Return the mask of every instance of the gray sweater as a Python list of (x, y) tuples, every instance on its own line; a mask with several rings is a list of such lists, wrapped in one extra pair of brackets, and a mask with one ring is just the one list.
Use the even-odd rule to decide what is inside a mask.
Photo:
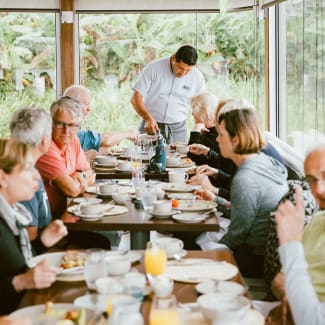
[(246, 159), (239, 167), (233, 179), (231, 187), (231, 222), (228, 231), (219, 242), (224, 244), (233, 250), (244, 244), (248, 245), (254, 248), (254, 253), (260, 255), (264, 255), (265, 246), (269, 229), (269, 221), (270, 213), (275, 210), (279, 201), (288, 190), (286, 168), (278, 161), (262, 153)]

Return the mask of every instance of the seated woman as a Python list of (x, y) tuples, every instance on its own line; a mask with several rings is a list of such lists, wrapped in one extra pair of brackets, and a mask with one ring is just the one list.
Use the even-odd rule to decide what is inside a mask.
[[(244, 276), (257, 277), (263, 277), (263, 268), (265, 245), (269, 227), (270, 212), (274, 211), (279, 201), (288, 189), (286, 180), (287, 174), (285, 167), (278, 161), (260, 151), (265, 145), (259, 119), (256, 112), (250, 109), (236, 109), (219, 115), (217, 128), (218, 134), (217, 140), (223, 156), (232, 160), (238, 168), (231, 183), (231, 219), (228, 231), (222, 237), (219, 241), (234, 251), (234, 256), (241, 271)], [(203, 190), (198, 193), (203, 199), (215, 200), (215, 194), (208, 190)], [(200, 235), (198, 243), (202, 245), (206, 239), (211, 240), (210, 233)]]
[[(56, 278), (56, 268), (48, 266), (45, 259), (33, 268), (29, 269), (26, 262), (32, 257), (31, 245), (26, 227), (30, 222), (32, 218), (26, 208), (17, 202), (31, 199), (38, 188), (39, 173), (34, 169), (34, 161), (28, 145), (20, 143), (15, 140), (8, 140), (0, 139), (0, 240), (2, 244), (0, 247), (0, 258), (1, 262), (0, 275), (0, 290), (1, 294), (0, 303), (0, 315), (12, 312), (17, 306), (24, 290), (29, 289), (38, 289), (50, 287)], [(57, 222), (50, 227), (45, 229), (37, 240), (47, 247), (55, 243), (67, 234), (67, 229), (59, 219)]]
[[(218, 143), (215, 143), (213, 147), (208, 145), (200, 144), (193, 144), (189, 147), (191, 155), (197, 155), (205, 157), (206, 165), (199, 166), (196, 171), (197, 175), (191, 178), (190, 183), (203, 185), (215, 194), (228, 200), (230, 199), (230, 188), (232, 179), (237, 169), (236, 164), (230, 159), (228, 159), (221, 154)], [(227, 112), (236, 109), (248, 109), (255, 110), (255, 107), (251, 103), (244, 99), (239, 100), (229, 100), (219, 101), (215, 114), (217, 120), (219, 114)], [(282, 163), (282, 158), (278, 152), (271, 144), (267, 142), (261, 151), (270, 156), (276, 159)], [(214, 136), (218, 136), (216, 130)]]

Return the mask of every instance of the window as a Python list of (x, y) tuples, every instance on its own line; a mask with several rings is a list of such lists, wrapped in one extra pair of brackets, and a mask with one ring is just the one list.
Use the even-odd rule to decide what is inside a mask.
[(198, 13), (131, 13), (79, 14), (80, 52), (80, 83), (85, 85), (93, 91), (92, 113), (87, 118), (85, 126), (102, 130), (115, 130), (138, 126), (139, 119), (130, 103), (132, 92), (132, 86), (142, 68), (153, 59), (172, 55), (182, 44), (190, 44), (198, 49), (199, 55), (198, 67), (205, 76), (209, 90), (221, 98), (237, 98), (244, 97), (253, 102), (264, 117), (264, 68), (263, 26), (252, 11), (221, 14), (197, 12)]
[(55, 13), (5, 12), (0, 12), (0, 109), (2, 116), (0, 123), (0, 136), (8, 136), (9, 132), (8, 125), (12, 112), (17, 109), (29, 105), (37, 105), (45, 109), (49, 109), (50, 103), (55, 99), (56, 79), (56, 60)]

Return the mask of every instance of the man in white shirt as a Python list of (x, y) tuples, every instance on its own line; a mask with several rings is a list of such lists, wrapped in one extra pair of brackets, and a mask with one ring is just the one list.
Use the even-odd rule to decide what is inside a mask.
[(169, 57), (155, 60), (147, 65), (142, 71), (133, 88), (134, 92), (132, 97), (131, 102), (136, 112), (141, 116), (143, 120), (140, 126), (140, 132), (146, 131), (149, 134), (155, 134), (159, 129), (165, 138), (167, 143), (182, 142), (186, 142), (187, 135), (186, 128), (186, 120), (189, 108), (189, 99), (199, 93), (206, 91), (206, 86), (204, 78), (202, 74), (195, 66), (198, 56), (196, 49), (188, 45), (186, 45), (179, 48), (176, 53)]

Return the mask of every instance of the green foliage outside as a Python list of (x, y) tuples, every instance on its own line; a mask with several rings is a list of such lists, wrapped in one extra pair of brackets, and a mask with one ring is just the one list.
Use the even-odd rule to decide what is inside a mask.
[[(139, 119), (131, 106), (130, 101), (134, 81), (145, 64), (156, 58), (172, 55), (182, 44), (190, 44), (198, 48), (199, 56), (198, 67), (206, 77), (208, 89), (222, 98), (247, 98), (256, 104), (263, 116), (264, 104), (263, 38), (261, 38), (263, 25), (255, 27), (256, 21), (252, 11), (232, 14), (191, 13), (181, 14), (86, 14), (79, 16), (80, 36), (80, 71), (81, 83), (92, 89), (93, 95), (92, 110), (82, 126), (100, 131), (125, 129), (137, 126)], [(0, 136), (8, 136), (8, 121), (13, 110), (26, 105), (35, 104), (48, 109), (55, 96), (55, 81), (45, 74), (45, 94), (36, 87), (39, 71), (55, 70), (55, 14), (33, 13), (0, 13), (0, 52), (5, 54), (0, 56), (0, 108), (3, 117), (0, 123)], [(189, 127), (192, 121), (189, 116)], [(17, 71), (23, 71), (18, 76)]]

